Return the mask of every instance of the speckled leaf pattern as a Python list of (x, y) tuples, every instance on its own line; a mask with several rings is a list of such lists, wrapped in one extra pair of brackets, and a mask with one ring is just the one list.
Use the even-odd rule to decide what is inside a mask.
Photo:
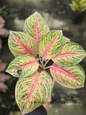
[(63, 42), (63, 38), (62, 31), (60, 30), (56, 31), (55, 30), (51, 31), (48, 33), (40, 40), (39, 45), (39, 55), (45, 59), (51, 59), (57, 55), (60, 51), (62, 47)]
[[(8, 45), (10, 50), (15, 57), (15, 58), (9, 65), (6, 71), (7, 72), (13, 76), (19, 78), (16, 85), (15, 90), (15, 99), (18, 106), (22, 114), (23, 115), (30, 112), (34, 111), (34, 110), (42, 105), (47, 102), (51, 94), (53, 87), (53, 85), (55, 81), (62, 85), (66, 87), (75, 89), (84, 87), (85, 77), (85, 73), (83, 69), (78, 63), (81, 62), (86, 55), (85, 51), (83, 49), (80, 45), (76, 43), (70, 42), (70, 39), (64, 36), (63, 35), (62, 30), (54, 30), (50, 31), (48, 26), (41, 15), (36, 12), (30, 16), (25, 20), (24, 25), (23, 32), (19, 32), (11, 31), (8, 40)], [(4, 83), (0, 83), (0, 90), (5, 91), (6, 87)], [(6, 76), (2, 77), (1, 76), (0, 82), (4, 82)], [(46, 73), (49, 72), (50, 74)]]
[(23, 31), (30, 35), (35, 39), (36, 39), (37, 44), (37, 48), (39, 43), (39, 42), (42, 37), (48, 32), (49, 32), (49, 27), (48, 26), (41, 15), (38, 13), (36, 12), (33, 14), (25, 20), (24, 27)]
[(4, 71), (7, 65), (8, 64), (4, 62), (0, 62), (0, 72)]
[(26, 55), (28, 54), (24, 55), (21, 55), (15, 58), (9, 65), (6, 71), (7, 72), (16, 77), (26, 77), (31, 75), (35, 72), (36, 72), (39, 66), (38, 62), (36, 58), (30, 55)]
[(78, 44), (77, 43), (69, 42), (70, 43), (65, 43), (62, 48), (58, 55), (52, 59), (55, 63), (62, 66), (66, 66), (75, 65), (82, 61), (86, 54), (82, 47)]
[(59, 83), (64, 86), (70, 88), (79, 88), (84, 87), (85, 75), (83, 68), (79, 65), (72, 66), (68, 67), (62, 67), (55, 64), (53, 64), (50, 69), (51, 74), (54, 79)]
[(64, 36), (63, 37), (63, 43), (71, 42), (70, 41), (70, 39)]
[(27, 54), (32, 55), (36, 57), (37, 53), (37, 51), (36, 40), (32, 38), (29, 34), (27, 35), (26, 33), (22, 32), (17, 32), (11, 31), (10, 34), (8, 41), (9, 48), (13, 55), (16, 57), (20, 55)]
[(22, 113), (24, 114), (32, 111), (38, 107), (42, 105), (47, 101), (51, 94), (53, 86), (51, 77), (50, 76), (47, 72), (43, 71), (41, 73), (37, 72), (36, 72), (31, 76), (23, 78), (19, 78), (19, 79), (16, 85), (15, 91), (15, 95), (16, 101)]

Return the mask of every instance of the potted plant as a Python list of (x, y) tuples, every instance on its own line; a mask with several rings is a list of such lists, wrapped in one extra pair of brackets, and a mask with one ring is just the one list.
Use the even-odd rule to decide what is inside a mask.
[[(25, 114), (32, 111), (38, 107), (46, 103), (51, 94), (53, 87), (53, 83), (55, 81), (64, 86), (70, 88), (80, 88), (84, 87), (85, 75), (83, 68), (79, 65), (79, 61), (80, 63), (86, 55), (85, 51), (83, 49), (79, 44), (72, 42), (67, 38), (63, 36), (63, 34), (61, 30), (52, 30), (51, 32), (48, 26), (42, 17), (39, 13), (35, 12), (35, 13), (28, 17), (25, 21), (24, 25), (23, 32), (19, 32), (11, 31), (8, 40), (9, 49), (10, 49), (15, 58), (9, 65), (6, 71), (7, 72), (11, 74), (11, 75), (19, 78), (16, 85), (15, 90), (15, 98), (18, 105), (23, 115), (24, 114)], [(52, 81), (53, 78), (53, 82)]]
[(84, 15), (84, 11), (86, 10), (86, 0), (68, 0), (68, 7), (69, 11), (70, 19), (71, 22), (76, 24), (80, 23), (83, 19)]

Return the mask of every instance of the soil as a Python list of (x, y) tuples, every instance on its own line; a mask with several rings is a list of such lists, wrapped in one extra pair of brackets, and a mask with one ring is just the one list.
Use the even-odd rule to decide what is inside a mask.
[[(40, 4), (41, 2), (44, 4), (46, 3), (46, 5), (37, 6), (37, 4), (32, 4), (32, 2), (31, 2), (27, 4), (27, 0), (23, 1), (25, 0), (11, 0), (13, 1), (8, 0), (4, 1), (5, 0), (1, 0), (0, 3), (0, 7), (5, 6), (6, 6), (5, 10), (7, 13), (7, 15), (3, 17), (6, 21), (5, 28), (10, 29), (8, 30), (21, 31), (24, 29), (22, 28), (21, 28), (23, 24), (22, 24), (25, 19), (30, 15), (36, 11), (40, 12), (43, 16), (47, 16), (44, 14), (49, 14), (49, 16), (53, 17), (53, 20), (57, 20), (58, 19), (60, 21), (69, 23), (66, 25), (71, 29), (65, 29), (64, 24), (62, 28), (63, 32), (64, 35), (71, 39), (71, 41), (73, 41), (79, 43), (83, 48), (86, 52), (86, 24), (83, 23), (86, 21), (83, 21), (80, 25), (75, 25), (70, 23), (69, 20), (69, 13), (67, 7), (67, 0), (54, 0), (54, 3), (53, 0), (46, 0), (49, 1), (44, 3), (42, 2), (44, 1), (40, 0), (39, 1)], [(8, 88), (6, 91), (7, 92), (0, 92), (0, 115), (10, 115), (10, 112), (13, 111), (19, 111), (19, 109), (15, 101), (15, 86), (18, 79), (17, 78), (11, 77), (11, 79), (5, 82)], [(62, 94), (64, 98), (66, 95), (68, 100), (70, 96), (72, 101), (76, 101), (74, 99), (75, 95), (78, 99), (79, 97), (81, 101), (86, 101), (86, 97), (85, 99), (86, 93), (86, 84), (85, 87), (83, 89), (77, 90), (76, 90), (78, 93), (78, 95), (71, 94), (73, 95), (68, 95), (69, 89), (68, 91), (61, 87), (57, 85), (55, 87), (53, 91), (54, 93), (55, 91), (54, 97), (52, 94), (53, 99), (52, 102), (59, 101), (61, 101), (62, 96)], [(7, 62), (9, 64), (14, 58), (14, 57), (11, 53), (8, 46), (8, 37), (4, 38), (0, 38), (2, 39), (2, 49), (0, 53), (0, 58), (3, 62)], [(86, 59), (85, 59), (79, 64), (81, 64), (85, 71), (86, 71)], [(15, 22), (17, 19), (18, 25), (21, 21), (21, 24), (16, 27)], [(50, 29), (56, 29), (53, 25)], [(57, 88), (56, 90), (57, 86), (58, 86), (58, 90), (57, 92)], [(3, 72), (6, 74), (8, 74), (4, 72), (6, 71)], [(84, 20), (86, 19), (86, 16), (85, 18)], [(19, 23), (18, 21), (19, 19)], [(57, 95), (58, 93), (58, 97)], [(83, 93), (83, 97), (82, 95)], [(46, 17), (45, 18), (46, 20)], [(58, 30), (58, 27), (57, 28)]]

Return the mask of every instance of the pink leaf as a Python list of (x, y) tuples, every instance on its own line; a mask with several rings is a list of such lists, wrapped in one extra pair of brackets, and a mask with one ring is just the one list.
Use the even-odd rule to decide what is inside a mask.
[(16, 32), (10, 31), (10, 35), (8, 41), (9, 48), (14, 56), (16, 57), (20, 55), (26, 54), (35, 56), (36, 58), (37, 52), (36, 40), (31, 37), (30, 35), (23, 32)]
[(7, 87), (4, 83), (0, 82), (0, 91), (6, 92), (4, 91), (8, 88)]
[(35, 72), (38, 70), (39, 65), (38, 60), (34, 57), (30, 55), (26, 54), (25, 55), (21, 55), (17, 57), (11, 62), (6, 70), (6, 72), (10, 73), (12, 76), (19, 77), (25, 77), (30, 76)]
[(49, 27), (48, 26), (41, 15), (38, 13), (36, 12), (33, 14), (25, 20), (24, 27), (24, 32), (30, 35), (35, 39), (37, 43), (37, 48), (39, 43), (39, 42), (44, 35), (49, 32)]
[(79, 44), (72, 42), (67, 42), (63, 44), (62, 48), (57, 56), (51, 59), (55, 62), (53, 63), (55, 63), (62, 66), (66, 66), (75, 65), (82, 61), (83, 59), (86, 55), (85, 51), (84, 50)]
[(84, 86), (85, 76), (85, 74), (83, 68), (79, 65), (72, 66), (68, 67), (65, 67), (59, 66), (55, 64), (53, 64), (50, 69), (51, 74), (54, 79), (59, 83), (64, 86), (70, 88), (80, 88)]
[(28, 77), (20, 78), (19, 79), (16, 85), (15, 91), (15, 95), (16, 101), (22, 113), (25, 114), (32, 111), (38, 107), (44, 104), (49, 98), (51, 94), (53, 86), (51, 77), (50, 76), (47, 72), (44, 71), (40, 72), (42, 73), (36, 72), (32, 75)]
[(5, 73), (0, 73), (0, 82), (4, 82), (10, 78), (10, 76), (8, 75), (3, 74)]
[(5, 67), (6, 69), (7, 63), (1, 62), (0, 65), (0, 72), (4, 71)]
[(0, 24), (3, 23), (5, 23), (5, 21), (0, 15)]
[(1, 29), (0, 30), (0, 36), (3, 37), (7, 37), (9, 34), (9, 30), (8, 30), (4, 28), (3, 28)]
[(54, 30), (49, 32), (40, 40), (39, 45), (39, 52), (40, 56), (44, 58), (45, 59), (51, 59), (57, 55), (60, 51), (62, 47), (63, 43), (63, 35), (61, 30), (56, 31)]
[(4, 23), (1, 23), (0, 25), (0, 29), (4, 27)]

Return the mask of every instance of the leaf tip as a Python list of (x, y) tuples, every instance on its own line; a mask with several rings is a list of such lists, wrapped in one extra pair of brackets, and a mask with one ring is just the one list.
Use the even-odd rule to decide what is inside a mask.
[(84, 86), (85, 85), (82, 85), (82, 89)]
[(63, 33), (62, 29), (61, 31), (60, 29), (60, 33)]
[(4, 71), (8, 73), (8, 70), (7, 69)]
[(35, 12), (35, 14), (38, 14), (38, 12)]
[(13, 32), (14, 31), (10, 30), (10, 34), (13, 34)]
[(10, 32), (11, 33), (12, 33), (11, 29)]

